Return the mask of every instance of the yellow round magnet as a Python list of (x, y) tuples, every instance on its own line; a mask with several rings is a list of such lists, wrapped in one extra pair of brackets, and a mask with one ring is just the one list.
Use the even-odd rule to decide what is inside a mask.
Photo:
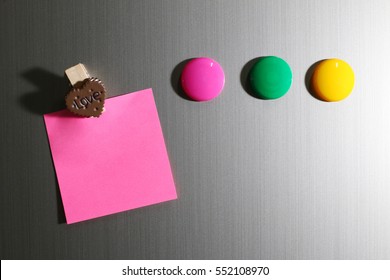
[(344, 61), (340, 59), (332, 58), (334, 59), (327, 59), (322, 61), (315, 67), (313, 75), (311, 79), (311, 85), (312, 89), (318, 98), (324, 101), (331, 102), (339, 101), (344, 99), (350, 95), (354, 86), (354, 73), (352, 69), (349, 64)]

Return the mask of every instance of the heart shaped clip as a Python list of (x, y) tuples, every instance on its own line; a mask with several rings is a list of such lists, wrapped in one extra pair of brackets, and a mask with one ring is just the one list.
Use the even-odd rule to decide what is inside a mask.
[(106, 96), (106, 91), (103, 84), (99, 79), (90, 77), (84, 65), (80, 63), (64, 71), (73, 87), (65, 97), (67, 107), (69, 111), (80, 116), (87, 117), (99, 117), (104, 110), (104, 103)]

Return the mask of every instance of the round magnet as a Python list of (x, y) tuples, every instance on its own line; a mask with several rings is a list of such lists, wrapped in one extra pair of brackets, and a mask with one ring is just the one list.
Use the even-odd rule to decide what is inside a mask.
[(185, 66), (181, 75), (181, 84), (183, 89), (187, 96), (193, 100), (198, 101), (207, 101), (211, 100), (215, 98), (222, 92), (224, 85), (225, 81), (225, 77), (224, 72), (222, 68), (219, 63), (214, 60), (210, 58), (204, 57), (191, 59)]
[(275, 56), (268, 56), (266, 57), (262, 57), (255, 63), (250, 71), (249, 78), (250, 86), (254, 93), (258, 98), (265, 99), (276, 99), (281, 97), (287, 93), (291, 86), (292, 82), (292, 72), (290, 67), (287, 62), (280, 58)]
[(344, 99), (349, 96), (353, 89), (354, 85), (354, 73), (352, 69), (349, 64), (342, 60), (334, 58), (335, 59), (327, 59), (322, 61), (315, 67), (313, 75), (311, 79), (311, 86), (314, 93), (318, 98), (324, 101), (331, 102), (339, 101)]

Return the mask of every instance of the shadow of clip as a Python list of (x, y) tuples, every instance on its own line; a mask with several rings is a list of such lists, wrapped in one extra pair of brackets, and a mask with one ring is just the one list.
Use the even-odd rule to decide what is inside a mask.
[(24, 94), (19, 98), (19, 102), (25, 109), (34, 114), (41, 115), (64, 109), (65, 109), (65, 96), (69, 89), (69, 84), (67, 80), (64, 76), (59, 76), (41, 68), (32, 68), (22, 73), (21, 76), (36, 86), (37, 90), (33, 92), (29, 92)]

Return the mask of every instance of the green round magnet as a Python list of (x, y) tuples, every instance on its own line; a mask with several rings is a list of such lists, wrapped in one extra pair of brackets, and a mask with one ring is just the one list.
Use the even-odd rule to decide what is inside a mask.
[(276, 99), (281, 97), (286, 94), (291, 86), (292, 82), (292, 72), (290, 67), (287, 62), (280, 58), (275, 56), (268, 56), (266, 57), (262, 57), (255, 63), (250, 71), (249, 78), (251, 88), (256, 96), (257, 97), (263, 99)]

